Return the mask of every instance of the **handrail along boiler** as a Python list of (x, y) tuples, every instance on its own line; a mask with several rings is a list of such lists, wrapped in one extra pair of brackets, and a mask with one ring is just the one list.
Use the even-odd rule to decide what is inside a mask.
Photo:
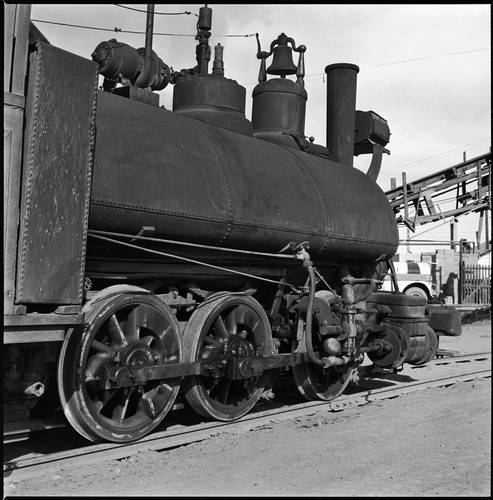
[[(258, 36), (259, 82), (253, 91), (252, 121), (245, 117), (246, 89), (224, 75), (223, 46), (216, 45), (210, 74), (212, 9), (201, 6), (197, 26), (196, 66), (176, 72), (152, 50), (153, 5), (148, 6), (145, 48), (136, 49), (114, 39), (100, 43), (88, 60), (51, 45), (30, 21), (30, 5), (7, 5), (4, 111), (5, 178), (4, 273), (4, 417), (7, 427), (25, 418), (35, 420), (61, 404), (68, 422), (89, 441), (129, 442), (143, 437), (160, 424), (182, 394), (192, 408), (207, 418), (229, 421), (245, 415), (262, 396), (272, 396), (278, 374), (289, 372), (306, 399), (333, 400), (354, 379), (365, 354), (378, 366), (392, 369), (407, 363), (424, 364), (436, 355), (437, 339), (425, 315), (425, 299), (378, 290), (399, 242), (395, 216), (376, 180), (390, 134), (386, 121), (372, 111), (355, 111), (357, 66), (348, 63), (327, 65), (327, 143), (324, 147), (305, 137), (305, 48), (283, 33), (264, 51)], [(157, 92), (173, 84), (173, 111), (160, 107)], [(367, 174), (353, 167), (353, 155), (372, 154)]]

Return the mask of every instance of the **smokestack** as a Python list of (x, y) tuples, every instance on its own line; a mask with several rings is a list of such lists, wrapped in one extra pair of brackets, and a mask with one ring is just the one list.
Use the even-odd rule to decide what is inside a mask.
[(353, 64), (344, 63), (328, 65), (325, 69), (327, 76), (327, 147), (333, 160), (349, 166), (353, 166), (355, 127), (357, 72), (359, 72), (359, 67)]

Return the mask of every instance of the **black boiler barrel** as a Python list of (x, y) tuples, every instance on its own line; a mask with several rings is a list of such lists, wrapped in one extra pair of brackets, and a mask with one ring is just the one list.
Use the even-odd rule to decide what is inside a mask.
[(155, 226), (155, 236), (191, 242), (276, 253), (290, 242), (310, 241), (312, 257), (328, 261), (354, 259), (370, 262), (384, 254), (390, 258), (397, 249), (398, 235), (395, 217), (383, 191), (361, 171), (331, 161), (226, 130), (162, 109), (103, 92), (98, 94), (97, 131), (89, 225), (91, 229), (96, 229), (137, 234), (142, 226)]

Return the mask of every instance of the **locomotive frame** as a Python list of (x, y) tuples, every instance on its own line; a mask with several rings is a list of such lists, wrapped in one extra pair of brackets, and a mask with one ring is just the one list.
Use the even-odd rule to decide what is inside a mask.
[[(251, 122), (244, 117), (245, 88), (225, 77), (221, 46), (216, 46), (212, 74), (209, 70), (212, 9), (200, 7), (195, 68), (175, 72), (152, 51), (152, 5), (148, 6), (146, 47), (136, 50), (115, 40), (101, 43), (88, 60), (51, 46), (30, 21), (30, 6), (6, 4), (5, 60), (4, 125), (5, 174), (4, 239), (4, 423), (38, 417), (60, 404), (71, 427), (90, 441), (131, 442), (149, 433), (161, 423), (181, 392), (190, 407), (207, 418), (229, 421), (245, 415), (263, 395), (269, 398), (278, 373), (290, 370), (301, 393), (308, 399), (330, 400), (338, 396), (355, 376), (365, 354), (382, 368), (395, 369), (405, 363), (424, 364), (435, 356), (438, 344), (422, 298), (378, 290), (398, 244), (397, 224), (386, 197), (375, 182), (390, 134), (386, 121), (372, 111), (355, 111), (357, 65), (345, 64), (327, 65), (327, 146), (316, 145), (304, 135), (304, 47), (283, 33), (263, 52), (258, 37), (259, 83), (253, 92), (254, 105)], [(175, 84), (173, 112), (160, 108), (156, 90)], [(366, 175), (352, 167), (353, 155), (372, 153), (371, 163)], [(300, 54), (297, 66), (291, 60), (292, 51)], [(98, 90), (99, 74), (106, 78)]]

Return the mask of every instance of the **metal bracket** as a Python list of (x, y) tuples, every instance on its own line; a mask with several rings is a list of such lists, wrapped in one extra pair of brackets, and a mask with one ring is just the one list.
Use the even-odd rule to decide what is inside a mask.
[(130, 242), (132, 242), (136, 241), (139, 237), (143, 236), (147, 236), (152, 235), (155, 231), (155, 227), (151, 226), (142, 226), (135, 238), (131, 239)]
[(383, 153), (390, 154), (390, 152), (382, 146), (372, 141), (371, 140), (372, 146), (372, 160), (369, 168), (366, 175), (376, 182), (380, 172), (382, 161)]

